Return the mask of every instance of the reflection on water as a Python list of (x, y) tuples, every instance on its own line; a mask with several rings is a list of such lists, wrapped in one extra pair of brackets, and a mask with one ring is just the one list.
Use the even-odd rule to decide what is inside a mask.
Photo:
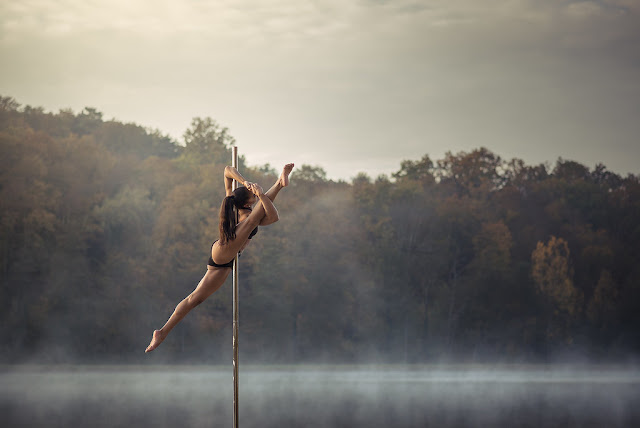
[[(240, 426), (247, 427), (461, 427), (467, 426), (496, 427), (619, 427), (640, 426), (640, 374), (637, 370), (593, 367), (578, 370), (544, 367), (485, 368), (474, 366), (438, 368), (426, 366), (403, 368), (383, 366), (379, 367), (310, 366), (274, 367), (244, 366), (240, 373)], [(232, 425), (233, 392), (231, 367), (206, 368), (177, 366), (155, 367), (110, 366), (106, 367), (0, 367), (0, 411), (3, 427), (31, 426), (62, 427), (74, 426), (123, 427), (145, 425), (156, 427), (228, 427)]]

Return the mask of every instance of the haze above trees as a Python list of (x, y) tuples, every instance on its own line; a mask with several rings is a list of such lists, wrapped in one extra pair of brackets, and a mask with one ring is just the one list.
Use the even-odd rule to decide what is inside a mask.
[[(505, 160), (483, 147), (469, 152), (449, 153), (442, 159), (405, 160), (391, 177), (371, 178), (361, 172), (350, 183), (329, 181), (320, 165), (296, 165), (289, 187), (277, 197), (280, 222), (263, 228), (240, 258), (241, 352), (247, 360), (272, 363), (313, 362), (426, 362), (450, 359), (465, 361), (536, 361), (552, 359), (559, 352), (605, 360), (635, 357), (640, 349), (640, 187), (638, 175), (620, 176), (599, 165), (593, 169), (561, 158), (554, 166), (526, 164), (520, 159)], [(0, 320), (0, 362), (140, 361), (154, 329), (163, 324), (177, 303), (193, 289), (205, 271), (210, 245), (217, 237), (218, 208), (224, 194), (222, 175), (235, 139), (212, 118), (194, 118), (181, 146), (163, 134), (137, 125), (105, 120), (96, 109), (53, 113), (20, 104), (10, 97), (0, 97)], [(231, 349), (231, 281), (192, 312), (157, 351), (165, 361), (228, 362)], [(254, 166), (244, 156), (239, 163), (244, 176), (268, 189), (280, 173), (270, 165)]]

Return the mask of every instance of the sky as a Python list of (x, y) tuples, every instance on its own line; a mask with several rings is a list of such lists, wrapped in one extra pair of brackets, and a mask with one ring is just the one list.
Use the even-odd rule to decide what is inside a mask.
[(103, 117), (159, 130), (180, 142), (193, 117), (210, 117), (229, 130), (249, 164), (279, 166), (289, 161), (323, 167), (329, 178), (349, 180), (361, 171), (373, 177), (398, 171), (402, 160), (417, 160), (426, 154), (440, 160), (448, 150), (454, 153), (485, 147), (506, 159), (521, 158), (528, 164), (553, 163), (560, 157), (580, 162), (591, 168), (601, 162), (617, 174), (640, 174), (640, 0), (573, 1), (553, 0), (218, 0), (109, 0), (1, 0), (0, 7), (0, 95), (13, 97), (20, 103), (55, 112), (69, 107), (76, 113), (89, 106), (103, 113)]

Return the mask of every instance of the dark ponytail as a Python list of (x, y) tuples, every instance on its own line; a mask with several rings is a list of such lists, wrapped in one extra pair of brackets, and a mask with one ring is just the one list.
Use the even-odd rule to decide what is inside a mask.
[(224, 198), (220, 209), (219, 218), (219, 225), (220, 243), (225, 244), (229, 241), (235, 239), (236, 235), (235, 231), (237, 224), (237, 213), (233, 208), (242, 208), (248, 201), (252, 194), (246, 187), (242, 186), (233, 191), (233, 194)]
[(236, 231), (235, 231), (237, 223), (236, 213), (234, 209), (235, 205), (235, 199), (233, 194), (224, 198), (221, 206), (219, 215), (220, 219), (219, 225), (220, 241), (221, 244), (225, 244), (230, 240), (235, 239), (236, 235)]

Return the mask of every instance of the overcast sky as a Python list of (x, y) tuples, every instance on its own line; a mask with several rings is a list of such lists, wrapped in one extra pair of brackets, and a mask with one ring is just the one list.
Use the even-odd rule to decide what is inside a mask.
[(332, 179), (349, 179), (362, 170), (372, 176), (397, 171), (403, 159), (417, 160), (426, 154), (437, 160), (447, 152), (467, 151), (484, 146), (506, 159), (518, 156), (528, 163), (555, 162), (558, 157), (575, 160), (592, 167), (600, 161), (616, 173), (640, 173), (640, 0), (574, 1), (548, 0), (359, 0), (179, 0), (81, 0), (1, 0), (0, 5), (0, 94), (54, 112), (66, 107), (78, 112), (88, 105), (102, 111), (105, 117), (158, 129), (180, 141), (192, 118), (209, 116), (229, 129), (250, 164), (278, 166), (288, 161), (322, 166)]

